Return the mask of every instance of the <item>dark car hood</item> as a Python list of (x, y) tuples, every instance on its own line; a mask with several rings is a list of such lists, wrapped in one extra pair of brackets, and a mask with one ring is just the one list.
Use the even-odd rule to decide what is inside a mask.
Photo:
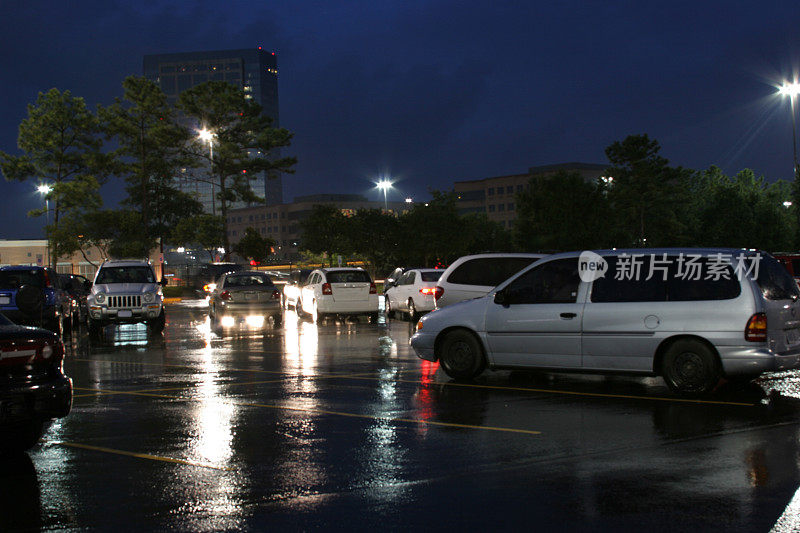
[(0, 340), (34, 339), (57, 339), (58, 335), (57, 334), (41, 328), (16, 325), (4, 325), (0, 324)]

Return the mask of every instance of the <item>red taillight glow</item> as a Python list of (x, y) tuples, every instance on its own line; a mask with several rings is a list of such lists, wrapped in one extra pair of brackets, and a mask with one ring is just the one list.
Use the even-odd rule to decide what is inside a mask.
[(419, 291), (422, 295), (433, 296), (435, 297), (436, 293), (436, 287), (421, 287)]
[(230, 300), (232, 297), (229, 291), (223, 291), (220, 295), (220, 299), (225, 300)]
[(745, 331), (745, 340), (752, 342), (765, 342), (767, 339), (767, 317), (765, 313), (756, 313), (748, 320)]
[(44, 283), (45, 287), (50, 288), (52, 287), (52, 284), (49, 276), (47, 271), (46, 270), (43, 272), (44, 276)]
[(374, 282), (370, 282), (370, 287), (369, 294), (377, 294), (377, 288)]
[(434, 296), (435, 300), (439, 300), (442, 296), (444, 292), (444, 288), (440, 286), (436, 286), (434, 289)]
[(271, 295), (271, 299), (275, 300), (279, 300), (280, 299), (280, 295), (279, 291), (275, 290), (274, 289)]
[(63, 342), (60, 339), (54, 342), (50, 341), (34, 339), (19, 339), (21, 340), (6, 341), (0, 342), (0, 353), (2, 353), (2, 358), (0, 358), (0, 366), (10, 366), (22, 364), (29, 364), (35, 361), (49, 361), (59, 366), (63, 360), (64, 352)]
[(324, 283), (321, 288), (323, 296), (324, 295), (332, 295), (332, 291), (331, 286), (329, 283)]

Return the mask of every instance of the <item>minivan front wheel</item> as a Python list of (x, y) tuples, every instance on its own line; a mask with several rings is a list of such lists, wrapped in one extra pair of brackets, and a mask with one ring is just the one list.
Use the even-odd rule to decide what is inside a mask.
[(442, 341), (439, 359), (442, 367), (449, 377), (459, 380), (467, 380), (475, 377), (481, 373), (486, 365), (483, 350), (477, 338), (465, 330), (456, 330), (448, 333)]
[(665, 353), (662, 362), (662, 377), (671, 390), (681, 394), (694, 396), (706, 394), (712, 391), (719, 381), (721, 374), (717, 358), (711, 349), (703, 343), (692, 340), (679, 340), (670, 346)]

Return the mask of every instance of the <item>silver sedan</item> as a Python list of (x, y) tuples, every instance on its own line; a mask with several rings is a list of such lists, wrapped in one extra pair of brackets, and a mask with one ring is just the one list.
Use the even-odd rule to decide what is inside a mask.
[(279, 325), (282, 323), (281, 294), (268, 275), (258, 271), (240, 271), (224, 274), (218, 279), (216, 287), (211, 294), (209, 302), (209, 314), (212, 328), (217, 332), (242, 329), (251, 329), (260, 330)]

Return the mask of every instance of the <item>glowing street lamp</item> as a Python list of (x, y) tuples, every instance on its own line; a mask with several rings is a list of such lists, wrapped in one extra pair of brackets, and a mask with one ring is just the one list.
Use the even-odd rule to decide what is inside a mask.
[(384, 200), (385, 206), (385, 210), (388, 211), (388, 207), (387, 194), (388, 189), (392, 188), (392, 182), (388, 180), (384, 179), (377, 183), (377, 188), (383, 190)]
[(798, 179), (798, 162), (797, 155), (796, 132), (796, 102), (798, 94), (800, 94), (800, 83), (796, 81), (791, 83), (785, 82), (779, 89), (779, 94), (790, 97), (790, 106), (792, 122), (792, 127), (793, 139), (792, 144), (793, 148), (794, 170), (795, 179)]

